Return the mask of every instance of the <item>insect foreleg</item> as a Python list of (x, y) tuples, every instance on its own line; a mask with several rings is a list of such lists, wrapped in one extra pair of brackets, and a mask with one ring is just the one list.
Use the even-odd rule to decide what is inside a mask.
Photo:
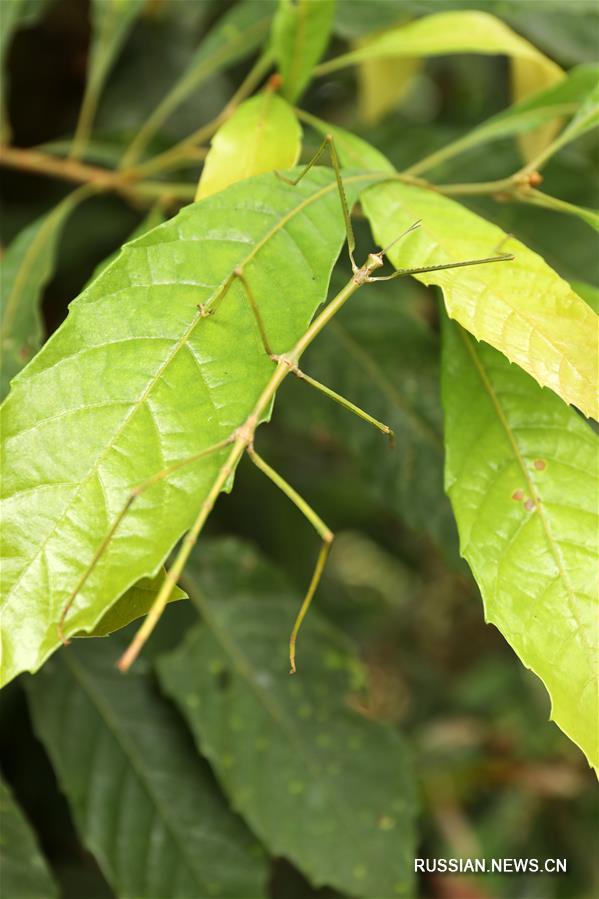
[(235, 439), (234, 433), (225, 439), (195, 454), (156, 473), (132, 489), (122, 509), (117, 516), (96, 551), (90, 563), (82, 575), (62, 610), (57, 626), (60, 639), (64, 644), (68, 643), (64, 633), (65, 620), (77, 597), (100, 560), (129, 510), (137, 498), (152, 486), (182, 468), (212, 453), (223, 449)]
[(328, 151), (331, 163), (334, 170), (344, 219), (347, 238), (348, 250), (353, 273), (359, 270), (354, 258), (355, 240), (350, 213), (341, 175), (341, 168), (336, 150), (333, 136), (329, 134), (325, 138), (320, 146), (306, 165), (295, 179), (291, 179), (276, 170), (275, 174), (282, 180), (294, 186), (298, 184), (323, 154)]
[(296, 506), (310, 522), (322, 539), (322, 544), (310, 583), (296, 618), (290, 635), (289, 646), (290, 673), (296, 673), (295, 655), (297, 635), (316, 591), (330, 551), (330, 547), (334, 537), (333, 533), (317, 514), (291, 485), (258, 455), (250, 443), (247, 448), (248, 454), (254, 463)]
[(390, 281), (408, 275), (439, 271), (468, 266), (507, 261), (512, 261), (515, 257), (511, 254), (502, 254), (496, 256), (470, 260), (405, 269), (400, 269), (388, 276), (377, 276), (368, 278), (369, 282), (384, 281)]
[(226, 442), (233, 444), (227, 460), (221, 468), (192, 526), (183, 539), (180, 547), (172, 565), (165, 577), (160, 590), (153, 602), (147, 615), (128, 648), (117, 663), (119, 669), (125, 673), (133, 663), (158, 622), (181, 573), (218, 496), (225, 486), (246, 446), (244, 439), (235, 431)]

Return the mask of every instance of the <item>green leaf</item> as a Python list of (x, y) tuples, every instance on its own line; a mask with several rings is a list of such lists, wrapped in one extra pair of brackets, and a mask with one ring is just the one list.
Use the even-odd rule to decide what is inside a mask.
[(398, 5), (387, 0), (337, 0), (335, 10), (334, 33), (345, 40), (354, 41), (361, 38), (368, 33), (399, 24), (400, 19), (406, 19), (405, 4)]
[[(156, 578), (143, 578), (127, 590), (108, 610), (89, 634), (82, 633), (76, 636), (104, 637), (125, 627), (133, 621), (147, 614), (162, 585), (165, 575), (164, 568)], [(187, 593), (176, 585), (169, 598), (169, 603), (187, 598)]]
[(584, 221), (596, 231), (599, 231), (599, 212), (595, 210), (573, 204), (562, 200), (537, 190), (531, 189), (526, 197), (526, 202), (554, 211), (576, 216)]
[(242, 103), (228, 121), (217, 131), (212, 140), (199, 183), (196, 198), (198, 200), (220, 191), (237, 181), (259, 174), (293, 166), (299, 157), (301, 146), (301, 130), (292, 108), (270, 88), (260, 94)]
[(232, 540), (198, 551), (186, 584), (205, 621), (190, 632), (183, 646), (158, 662), (162, 687), (176, 701), (189, 722), (202, 753), (207, 757), (232, 803), (274, 855), (288, 857), (315, 885), (328, 884), (354, 897), (412, 896), (415, 803), (413, 777), (405, 746), (396, 729), (365, 718), (351, 708), (347, 698), (363, 684), (363, 672), (347, 640), (312, 609), (302, 630), (299, 660), (300, 670), (296, 678), (288, 677), (287, 638), (299, 600), (297, 596), (290, 602), (289, 594), (247, 548)]
[[(124, 246), (140, 237), (159, 225), (165, 220), (161, 207), (157, 203), (148, 213), (130, 235)], [(86, 286), (90, 285), (109, 265), (117, 259), (122, 249), (122, 247), (111, 254), (96, 266), (91, 277)]]
[[(320, 75), (351, 65), (374, 59), (413, 58), (461, 53), (505, 54), (511, 58), (513, 95), (517, 101), (562, 79), (565, 75), (559, 66), (496, 17), (481, 11), (455, 10), (426, 16), (408, 24), (393, 28), (365, 41), (356, 49), (320, 65), (316, 71)], [(522, 148), (527, 158), (540, 152), (554, 136), (556, 127), (554, 123), (542, 127), (533, 135), (526, 135), (522, 140)]]
[[(447, 312), (476, 337), (494, 346), (532, 375), (543, 386), (548, 386), (567, 402), (575, 405), (588, 416), (597, 417), (597, 355), (598, 318), (542, 258), (512, 237), (505, 248), (515, 256), (514, 261), (415, 276), (425, 284), (436, 284), (442, 288)], [(432, 191), (397, 183), (364, 197), (364, 206), (378, 243), (384, 246), (415, 220), (423, 219), (423, 226), (415, 236), (390, 251), (390, 259), (396, 267), (410, 267), (490, 256), (505, 237), (501, 230), (460, 205)]]
[[(204, 319), (196, 304), (211, 303), (237, 266), (244, 265), (274, 350), (284, 353), (300, 338), (326, 294), (330, 272), (345, 235), (335, 178), (329, 169), (314, 169), (296, 188), (269, 174), (245, 181), (181, 211), (178, 216), (128, 246), (117, 259), (71, 307), (68, 319), (16, 380), (2, 409), (3, 471), (2, 533), (6, 563), (2, 581), (2, 679), (5, 683), (20, 671), (36, 669), (60, 645), (56, 622), (135, 484), (230, 436), (250, 415), (273, 372), (273, 362), (264, 352), (254, 318), (241, 285), (236, 281), (214, 315)], [(228, 447), (185, 467), (155, 485), (136, 501), (79, 595), (67, 621), (67, 633), (92, 630), (111, 605), (140, 578), (154, 576), (178, 539), (191, 526), (209, 493), (221, 477)], [(350, 174), (345, 180), (350, 202), (378, 176)]]
[[(146, 578), (133, 585), (106, 613), (89, 635), (81, 634), (81, 636), (90, 636), (95, 637), (106, 636), (126, 626), (133, 621), (147, 614), (164, 580), (165, 572), (163, 568), (156, 578)], [(157, 204), (140, 223), (130, 236), (128, 243), (143, 235), (164, 221), (163, 212)], [(98, 265), (88, 283), (91, 284), (119, 255), (122, 250), (117, 250)], [(187, 598), (187, 594), (177, 586), (169, 598), (169, 602)]]
[(302, 93), (311, 79), (314, 68), (326, 49), (332, 25), (335, 6), (335, 0), (280, 0), (273, 23), (272, 36), (272, 48), (283, 80), (282, 93), (291, 102), (295, 102)]
[[(529, 373), (543, 386), (548, 386), (567, 402), (575, 405), (588, 416), (598, 417), (597, 394), (597, 344), (599, 319), (543, 259), (523, 244), (459, 204), (433, 191), (398, 182), (370, 188), (360, 200), (379, 246), (386, 246), (411, 224), (421, 219), (423, 223), (418, 231), (391, 249), (388, 256), (396, 268), (407, 268), (490, 256), (500, 243), (516, 257), (513, 261), (417, 275), (419, 282), (441, 286), (448, 314), (478, 338), (494, 346)], [(328, 129), (327, 124), (311, 117), (307, 120), (320, 130), (332, 130), (342, 163), (391, 172), (391, 164), (376, 150), (342, 129)]]
[(505, 54), (517, 60), (525, 60), (536, 69), (536, 78), (529, 82), (529, 90), (538, 89), (561, 79), (564, 75), (561, 69), (532, 45), (514, 32), (498, 18), (481, 11), (450, 11), (426, 16), (411, 23), (390, 29), (364, 42), (354, 50), (319, 65), (316, 72), (320, 75), (371, 59), (381, 59), (399, 57), (421, 57), (462, 53)]
[[(467, 133), (464, 137), (451, 143), (449, 147), (434, 154), (435, 164), (466, 150), (491, 141), (525, 133), (555, 118), (574, 114), (596, 85), (599, 75), (599, 65), (581, 65), (572, 70), (563, 80), (547, 89), (542, 90), (511, 106)], [(416, 172), (421, 167), (417, 164), (409, 170)], [(434, 164), (432, 155), (429, 163)]]
[(456, 325), (448, 323), (444, 330), (443, 365), (443, 400), (446, 417), (446, 486), (458, 524), (462, 553), (468, 561), (482, 593), (486, 619), (496, 625), (525, 664), (542, 679), (552, 699), (552, 718), (583, 751), (592, 765), (599, 765), (597, 734), (598, 709), (596, 686), (598, 583), (597, 546), (599, 495), (597, 476), (598, 438), (578, 415), (491, 348), (477, 343)]
[(599, 83), (596, 82), (594, 89), (587, 97), (585, 101), (572, 120), (559, 136), (552, 146), (552, 152), (562, 147), (586, 133), (599, 125)]
[(269, 30), (272, 13), (272, 3), (265, 0), (243, 0), (223, 15), (203, 40), (184, 72), (151, 114), (132, 142), (123, 160), (123, 165), (132, 163), (141, 153), (155, 134), (187, 97), (211, 76), (250, 55), (264, 42)]
[(227, 806), (175, 714), (157, 692), (148, 674), (130, 673), (125, 681), (115, 667), (119, 643), (113, 641), (86, 641), (70, 647), (34, 678), (24, 681), (35, 731), (47, 750), (62, 789), (68, 799), (81, 840), (93, 854), (118, 897), (141, 899), (188, 899), (192, 896), (257, 899), (264, 897), (265, 865), (254, 839)]
[(40, 303), (43, 290), (53, 275), (57, 247), (65, 221), (72, 210), (91, 191), (86, 186), (69, 195), (51, 211), (28, 226), (15, 238), (7, 250), (0, 264), (0, 339), (2, 351), (1, 384), (1, 398), (7, 394), (11, 380), (39, 348), (43, 333), (43, 327), (40, 312)]
[(0, 818), (2, 826), (0, 836), (0, 863), (2, 887), (2, 894), (8, 899), (54, 899), (58, 894), (57, 889), (45, 860), (40, 852), (35, 835), (6, 784), (0, 779)]
[(120, 52), (137, 17), (142, 11), (145, 0), (91, 0), (90, 12), (92, 28), (92, 36), (89, 56), (86, 87), (72, 147), (73, 156), (80, 156), (89, 137), (98, 102), (106, 80), (114, 63)]
[(360, 118), (366, 125), (373, 125), (380, 121), (388, 112), (399, 106), (408, 92), (412, 83), (422, 66), (422, 62), (416, 58), (402, 57), (395, 59), (371, 59), (362, 61), (358, 67), (358, 105)]

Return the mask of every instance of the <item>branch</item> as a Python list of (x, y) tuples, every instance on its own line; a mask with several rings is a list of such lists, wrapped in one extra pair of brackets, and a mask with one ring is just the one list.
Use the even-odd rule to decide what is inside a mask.
[(170, 199), (194, 199), (195, 187), (191, 184), (154, 181), (135, 181), (132, 173), (121, 172), (82, 163), (72, 158), (65, 159), (56, 157), (33, 150), (5, 146), (0, 148), (0, 166), (55, 177), (63, 180), (94, 185), (98, 190), (112, 190), (128, 197), (146, 196), (153, 198), (158, 197), (166, 201)]

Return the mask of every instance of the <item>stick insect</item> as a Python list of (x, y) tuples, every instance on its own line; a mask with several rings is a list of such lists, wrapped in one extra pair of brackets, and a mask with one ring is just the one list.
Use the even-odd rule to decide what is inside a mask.
[(272, 374), (250, 414), (224, 440), (157, 472), (132, 489), (124, 505), (107, 532), (63, 607), (57, 627), (61, 640), (66, 643), (64, 632), (67, 617), (78, 595), (109, 546), (111, 541), (134, 502), (145, 492), (177, 471), (211, 454), (228, 449), (228, 453), (191, 527), (183, 538), (175, 558), (145, 619), (118, 664), (121, 671), (128, 671), (158, 622), (194, 546), (215, 503), (244, 453), (291, 501), (303, 514), (321, 538), (321, 546), (310, 582), (296, 617), (289, 639), (290, 674), (296, 672), (296, 644), (299, 631), (316, 592), (334, 539), (334, 533), (302, 496), (259, 455), (254, 446), (255, 432), (283, 380), (291, 374), (318, 390), (382, 432), (392, 443), (394, 435), (391, 428), (327, 386), (317, 381), (300, 369), (299, 362), (306, 349), (351, 296), (364, 285), (427, 272), (512, 260), (513, 255), (501, 253), (488, 257), (399, 270), (387, 275), (374, 274), (383, 267), (386, 255), (394, 245), (414, 232), (422, 224), (416, 221), (384, 248), (370, 254), (361, 266), (355, 260), (356, 243), (338, 158), (333, 138), (329, 135), (294, 180), (276, 172), (277, 177), (295, 187), (326, 152), (329, 156), (334, 172), (345, 228), (347, 248), (352, 271), (350, 280), (313, 320), (306, 331), (289, 351), (277, 354), (273, 351), (259, 306), (243, 267), (235, 267), (209, 305), (198, 305), (199, 315), (206, 318), (217, 314), (232, 285), (239, 281), (252, 312), (263, 350), (274, 366)]

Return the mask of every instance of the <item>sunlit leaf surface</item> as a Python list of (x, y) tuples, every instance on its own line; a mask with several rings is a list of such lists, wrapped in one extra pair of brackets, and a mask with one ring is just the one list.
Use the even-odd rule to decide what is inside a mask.
[(548, 391), (541, 389), (531, 378), (491, 348), (477, 343), (456, 325), (448, 323), (444, 330), (443, 371), (443, 398), (446, 416), (446, 485), (458, 523), (462, 553), (468, 561), (482, 592), (487, 620), (497, 626), (525, 664), (541, 677), (552, 698), (552, 718), (583, 750), (592, 765), (599, 765), (597, 673), (598, 569), (599, 498), (597, 463), (599, 442), (589, 425)]

